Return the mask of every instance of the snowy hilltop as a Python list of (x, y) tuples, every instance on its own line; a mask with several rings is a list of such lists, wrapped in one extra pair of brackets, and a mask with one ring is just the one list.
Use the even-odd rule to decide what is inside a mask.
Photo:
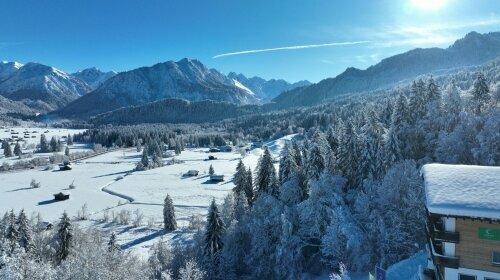
[(73, 73), (72, 75), (87, 83), (92, 89), (95, 89), (100, 86), (106, 81), (110, 78), (115, 76), (118, 73), (114, 71), (103, 72), (95, 67), (91, 67), (93, 68), (89, 68)]
[(46, 107), (48, 111), (57, 109), (64, 106), (83, 95), (92, 89), (84, 82), (60, 70), (53, 67), (37, 63), (29, 63), (22, 65), (15, 63), (3, 63), (2, 66), (6, 66), (7, 69), (0, 72), (1, 76), (5, 77), (0, 83), (0, 94), (10, 99), (18, 101), (23, 100), (27, 100), (41, 103)]

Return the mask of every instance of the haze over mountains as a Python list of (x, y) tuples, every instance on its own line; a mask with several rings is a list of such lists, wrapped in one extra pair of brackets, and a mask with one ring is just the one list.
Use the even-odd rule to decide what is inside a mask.
[[(6, 97), (0, 101), (0, 112), (31, 114), (35, 112), (47, 113), (52, 111), (51, 116), (76, 119), (87, 118), (122, 108), (117, 114), (122, 117), (145, 112), (146, 108), (153, 109), (161, 115), (161, 121), (167, 121), (174, 115), (158, 112), (162, 109), (180, 113), (179, 108), (184, 108), (194, 114), (225, 108), (232, 114), (219, 114), (216, 119), (237, 114), (236, 107), (244, 105), (260, 105), (272, 101), (272, 103), (265, 106), (265, 110), (281, 109), (296, 106), (307, 106), (317, 104), (344, 94), (364, 92), (390, 87), (397, 83), (411, 80), (420, 75), (441, 71), (482, 64), (500, 56), (500, 32), (481, 34), (472, 32), (445, 49), (438, 48), (416, 49), (384, 59), (379, 63), (364, 70), (349, 68), (337, 77), (325, 79), (314, 85), (305, 80), (294, 83), (275, 79), (267, 80), (257, 77), (248, 78), (244, 75), (230, 72), (227, 76), (214, 69), (210, 69), (196, 59), (183, 59), (176, 62), (170, 61), (119, 73), (111, 71), (105, 72), (92, 68), (69, 74), (55, 68), (37, 63), (29, 63), (25, 65), (15, 62), (0, 62), (0, 95)], [(118, 120), (118, 116), (108, 113), (106, 118)], [(165, 101), (169, 99), (183, 99), (190, 102)], [(175, 122), (183, 121), (176, 116)], [(195, 103), (204, 101), (203, 106)], [(106, 120), (101, 115), (100, 122)], [(217, 102), (224, 103), (219, 106)], [(130, 106), (134, 107), (127, 111)]]
[(403, 80), (414, 78), (419, 75), (430, 73), (434, 71), (481, 64), (500, 56), (500, 32), (494, 32), (483, 34), (475, 32), (470, 32), (463, 38), (458, 40), (452, 45), (445, 49), (438, 48), (416, 49), (384, 59), (379, 63), (364, 70), (349, 68), (335, 78), (329, 78), (307, 87), (298, 88), (284, 93), (273, 100), (281, 107), (302, 106), (316, 104), (340, 94), (367, 91), (390, 86)]

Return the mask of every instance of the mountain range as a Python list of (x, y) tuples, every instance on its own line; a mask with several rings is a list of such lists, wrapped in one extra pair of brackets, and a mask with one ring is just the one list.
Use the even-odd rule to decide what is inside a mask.
[(297, 88), (281, 94), (273, 100), (278, 108), (283, 108), (294, 106), (304, 106), (317, 104), (341, 94), (368, 91), (389, 87), (400, 81), (411, 79), (423, 74), (427, 74), (441, 70), (481, 64), (500, 56), (500, 32), (494, 32), (483, 34), (475, 32), (470, 32), (463, 38), (458, 40), (446, 49), (438, 48), (419, 48), (384, 59), (379, 63), (364, 70), (349, 68), (339, 75), (333, 78), (328, 78), (310, 86)]
[(176, 62), (172, 61), (157, 64), (150, 67), (143, 67), (129, 71), (120, 73), (109, 79), (101, 86), (92, 92), (73, 102), (64, 108), (56, 112), (58, 115), (67, 117), (78, 116), (88, 117), (123, 107), (143, 104), (167, 98), (184, 99), (191, 101), (201, 101), (208, 100), (233, 103), (238, 105), (255, 104), (260, 102), (253, 92), (214, 69), (209, 69), (198, 60), (186, 58)]
[[(249, 77), (231, 72), (227, 76), (214, 69), (210, 69), (197, 60), (185, 58), (176, 62), (169, 61), (118, 73), (111, 71), (105, 72), (92, 68), (69, 74), (50, 66), (37, 63), (28, 63), (24, 65), (16, 62), (0, 62), (0, 95), (7, 98), (1, 100), (0, 104), (12, 108), (4, 108), (1, 112), (15, 112), (15, 106), (19, 107), (19, 112), (27, 113), (38, 112), (44, 113), (51, 112), (51, 117), (86, 119), (101, 114), (119, 109), (116, 113), (123, 117), (127, 112), (127, 107), (133, 108), (130, 113), (147, 113), (146, 108), (154, 108), (155, 112), (161, 109), (178, 111), (175, 106), (194, 112), (206, 113), (206, 108), (217, 110), (224, 108), (235, 113), (234, 106), (255, 105), (263, 105), (265, 111), (318, 104), (341, 95), (367, 92), (390, 87), (396, 84), (414, 79), (420, 75), (429, 74), (482, 64), (500, 56), (500, 32), (482, 34), (471, 32), (445, 49), (440, 48), (414, 49), (407, 52), (386, 58), (365, 70), (350, 67), (336, 77), (325, 79), (315, 84), (304, 81), (293, 83), (276, 79), (266, 80), (259, 77)], [(168, 118), (175, 115), (163, 114), (161, 120), (168, 122)], [(164, 101), (170, 99), (182, 99), (190, 102)], [(111, 113), (103, 116), (116, 119)], [(217, 101), (227, 105), (216, 106)], [(199, 106), (196, 102), (208, 101)], [(100, 116), (100, 122), (106, 120)], [(217, 114), (221, 117), (226, 114)]]
[(64, 106), (92, 90), (86, 83), (64, 72), (52, 67), (37, 63), (28, 63), (24, 65), (13, 63), (5, 63), (10, 66), (1, 73), (4, 78), (0, 81), (0, 94), (12, 100), (34, 102), (40, 102), (39, 108), (44, 108), (48, 111), (55, 110)]

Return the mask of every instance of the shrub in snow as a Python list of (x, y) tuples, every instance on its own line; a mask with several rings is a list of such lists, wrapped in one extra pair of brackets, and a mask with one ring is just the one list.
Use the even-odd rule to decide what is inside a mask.
[(39, 188), (41, 187), (41, 183), (40, 182), (36, 182), (33, 178), (30, 183), (31, 188)]
[(194, 214), (189, 217), (189, 221), (188, 228), (192, 230), (199, 230), (203, 228), (205, 224), (205, 222), (202, 216), (200, 215), (194, 215)]
[(147, 225), (149, 228), (153, 228), (155, 225), (155, 221), (154, 216), (153, 218), (152, 216), (148, 218), (147, 221)]
[(75, 189), (76, 187), (74, 184), (74, 179), (73, 181), (69, 186), (68, 188), (71, 189)]
[(339, 273), (334, 273), (330, 274), (329, 278), (332, 280), (351, 280), (350, 276), (349, 278), (348, 272), (344, 264), (342, 263), (340, 263), (339, 268)]
[(109, 209), (105, 209), (103, 212), (103, 216), (102, 221), (105, 222), (109, 222), (110, 217), (109, 213)]
[(136, 209), (134, 212), (133, 225), (134, 227), (138, 227), (143, 225), (144, 216), (145, 215), (141, 213), (139, 209)]
[(195, 261), (191, 259), (187, 261), (185, 267), (181, 268), (180, 271), (180, 275), (179, 279), (182, 280), (200, 280), (205, 279), (206, 273), (202, 270), (201, 269)]
[(82, 220), (87, 220), (89, 215), (88, 212), (88, 208), (86, 203), (84, 204), (83, 204), (82, 208), (77, 213), (77, 219)]
[(122, 225), (126, 225), (130, 224), (131, 218), (131, 212), (128, 210), (122, 210), (118, 213), (117, 217), (118, 221), (118, 224)]

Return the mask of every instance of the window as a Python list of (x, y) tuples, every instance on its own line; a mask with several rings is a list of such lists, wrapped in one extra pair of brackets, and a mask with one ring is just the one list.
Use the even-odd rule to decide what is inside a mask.
[(476, 276), (469, 275), (459, 274), (459, 280), (476, 280)]
[(492, 263), (495, 265), (500, 265), (500, 252), (493, 251), (495, 252), (492, 253)]
[(500, 280), (500, 279), (494, 278), (485, 277), (484, 280)]

